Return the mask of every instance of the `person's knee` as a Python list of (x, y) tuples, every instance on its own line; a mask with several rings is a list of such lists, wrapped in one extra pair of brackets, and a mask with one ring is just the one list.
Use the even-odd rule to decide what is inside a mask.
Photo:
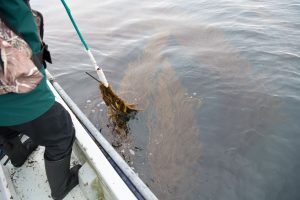
[(62, 132), (62, 138), (61, 136), (59, 140), (56, 140), (55, 144), (50, 144), (45, 146), (45, 155), (48, 159), (49, 160), (59, 160), (72, 153), (72, 147), (75, 140), (75, 130), (73, 126), (66, 130), (64, 132), (63, 134)]

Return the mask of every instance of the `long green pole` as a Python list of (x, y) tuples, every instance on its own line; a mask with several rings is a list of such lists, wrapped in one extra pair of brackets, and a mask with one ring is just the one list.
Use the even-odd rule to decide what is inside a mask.
[(66, 11), (76, 31), (78, 35), (86, 50), (89, 50), (89, 48), (82, 35), (74, 19), (68, 6), (64, 0), (61, 0), (62, 3), (65, 8)]
[(94, 66), (99, 78), (99, 79), (104, 86), (108, 87), (108, 83), (102, 69), (98, 66), (94, 57), (89, 49), (89, 48), (82, 35), (73, 17), (72, 16), (71, 12), (68, 6), (64, 0), (61, 0), (62, 3), (73, 25), (81, 41), (84, 46), (86, 51), (89, 56), (91, 61)]

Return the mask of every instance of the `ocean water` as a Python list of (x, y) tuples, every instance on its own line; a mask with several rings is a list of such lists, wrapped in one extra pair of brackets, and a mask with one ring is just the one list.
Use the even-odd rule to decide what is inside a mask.
[(118, 0), (88, 0), (67, 1), (78, 24), (97, 61), (102, 67), (109, 82), (117, 93), (128, 102), (135, 103), (141, 111), (128, 124), (128, 133), (124, 135), (114, 129), (105, 106), (102, 101), (96, 82), (85, 74), (86, 71), (95, 74), (88, 58), (60, 2), (47, 0), (42, 1), (31, 0), (32, 7), (43, 12), (45, 19), (45, 38), (52, 53), (54, 64), (47, 67), (61, 85), (95, 125), (112, 144), (141, 178), (160, 199), (171, 200), (292, 200), (300, 200), (300, 66), (300, 0), (279, 1), (253, 0), (162, 0), (158, 1)]

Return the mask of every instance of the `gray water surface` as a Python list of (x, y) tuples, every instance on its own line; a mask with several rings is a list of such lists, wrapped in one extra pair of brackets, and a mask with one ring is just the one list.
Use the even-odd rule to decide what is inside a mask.
[(135, 118), (129, 122), (129, 134), (125, 137), (117, 136), (110, 125), (106, 107), (103, 103), (96, 82), (83, 73), (86, 71), (94, 73), (93, 68), (60, 2), (47, 0), (41, 1), (31, 0), (33, 8), (37, 8), (44, 13), (46, 38), (52, 53), (54, 64), (47, 67), (66, 91), (110, 142), (119, 142), (117, 150), (159, 198), (165, 200), (183, 199), (188, 200), (300, 200), (300, 161), (299, 157), (300, 145), (300, 68), (300, 1), (292, 0), (283, 1), (247, 0), (162, 0), (158, 1), (118, 0), (88, 0), (67, 1), (78, 24), (97, 61), (103, 68), (108, 80), (118, 94), (131, 103), (136, 103), (141, 110)]

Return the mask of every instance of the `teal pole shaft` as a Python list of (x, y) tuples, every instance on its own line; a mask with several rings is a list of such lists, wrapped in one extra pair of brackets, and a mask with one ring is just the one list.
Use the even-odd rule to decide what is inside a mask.
[(89, 50), (89, 48), (82, 35), (78, 27), (77, 26), (75, 21), (72, 16), (71, 12), (69, 8), (64, 0), (61, 0), (62, 3), (65, 8), (65, 10), (66, 10), (69, 17), (78, 35), (86, 50)]
[(106, 78), (102, 69), (98, 66), (94, 57), (89, 49), (89, 48), (79, 30), (71, 14), (71, 12), (66, 3), (64, 0), (61, 0), (61, 1), (64, 6), (71, 21), (80, 39), (83, 44), (90, 59), (96, 71), (99, 78), (99, 79), (104, 86), (107, 87), (109, 86), (108, 82)]

